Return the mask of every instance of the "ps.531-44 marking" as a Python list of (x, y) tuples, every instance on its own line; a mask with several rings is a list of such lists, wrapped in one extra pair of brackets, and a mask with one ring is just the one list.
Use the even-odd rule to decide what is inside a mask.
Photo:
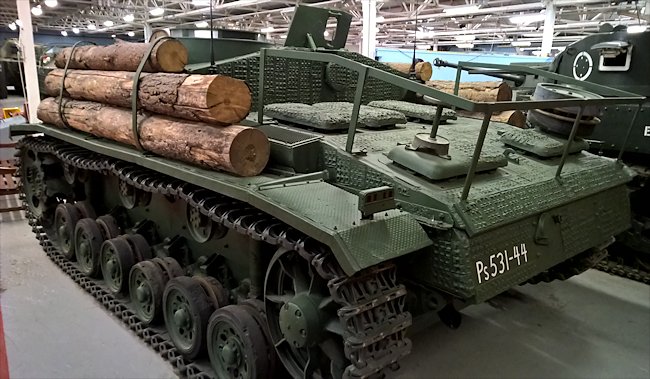
[(489, 259), (486, 263), (481, 260), (476, 260), (476, 270), (478, 282), (480, 284), (496, 277), (510, 270), (510, 269), (527, 263), (527, 254), (526, 243), (521, 243), (523, 244), (515, 245), (509, 250), (504, 248), (504, 251), (493, 254), (489, 256)]

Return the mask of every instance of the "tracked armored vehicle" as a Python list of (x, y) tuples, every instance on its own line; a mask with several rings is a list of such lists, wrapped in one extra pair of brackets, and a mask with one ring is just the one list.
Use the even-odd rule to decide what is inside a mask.
[[(486, 300), (518, 284), (549, 277), (564, 278), (589, 268), (602, 257), (612, 237), (629, 227), (629, 206), (626, 186), (634, 172), (618, 161), (585, 152), (585, 141), (575, 138), (586, 108), (643, 102), (642, 96), (525, 67), (518, 70), (584, 88), (599, 95), (577, 97), (560, 85), (546, 89), (563, 98), (522, 102), (476, 103), (426, 87), (370, 59), (342, 50), (352, 16), (341, 12), (300, 6), (297, 10), (285, 46), (215, 63), (210, 70), (246, 80), (252, 90), (258, 112), (246, 122), (264, 132), (271, 142), (270, 161), (261, 174), (246, 178), (182, 163), (74, 130), (46, 124), (29, 124), (12, 127), (13, 136), (25, 135), (20, 144), (20, 170), (29, 221), (48, 256), (188, 377), (249, 378), (274, 377), (369, 378), (391, 376), (411, 347), (407, 334), (413, 316), (438, 314), (447, 325), (458, 327), (461, 307)], [(562, 109), (576, 119), (569, 140), (538, 129), (524, 130), (489, 121), (491, 113), (504, 109)], [(440, 100), (438, 107), (398, 102), (409, 90)], [(486, 113), (484, 121), (454, 117), (451, 107)], [(326, 22), (331, 18), (338, 24), (333, 41), (323, 39)], [(394, 108), (409, 110), (409, 120)]]
[[(603, 111), (600, 127), (596, 128), (591, 136), (591, 151), (605, 156), (618, 157), (619, 151), (624, 150), (623, 160), (637, 172), (637, 176), (630, 186), (633, 215), (632, 228), (617, 237), (617, 243), (610, 251), (610, 259), (599, 266), (601, 269), (650, 284), (650, 207), (647, 200), (650, 196), (650, 167), (648, 163), (650, 159), (650, 103), (646, 103), (640, 107), (633, 105), (620, 105), (606, 107)], [(565, 51), (558, 55), (550, 67), (552, 71), (591, 83), (596, 83), (640, 94), (646, 96), (650, 96), (650, 78), (646, 73), (650, 58), (650, 30), (640, 33), (628, 33), (626, 27), (617, 27), (612, 30), (591, 35), (567, 47)], [(634, 125), (627, 129), (631, 121)]]

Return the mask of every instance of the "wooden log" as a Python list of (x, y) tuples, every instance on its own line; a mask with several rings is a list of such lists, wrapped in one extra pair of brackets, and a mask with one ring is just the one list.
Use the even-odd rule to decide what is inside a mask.
[[(432, 67), (431, 63), (427, 62), (418, 62), (415, 66), (415, 74), (418, 79), (426, 82), (431, 78), (432, 74)], [(409, 74), (411, 66), (411, 63), (407, 63), (387, 62), (386, 64), (392, 68), (397, 70), (405, 74)]]
[[(492, 114), (491, 121), (501, 122), (521, 128), (525, 128), (526, 124), (526, 117), (524, 113), (518, 110), (511, 110), (498, 113)], [(462, 116), (479, 119), (483, 119), (484, 116), (483, 113), (478, 113), (462, 111), (458, 111)]]
[[(459, 83), (459, 91), (458, 95), (465, 98), (473, 101), (482, 102), (511, 101), (512, 99), (512, 89), (506, 82), (489, 81), (487, 82), (463, 82)], [(426, 82), (427, 85), (444, 92), (453, 94), (454, 90), (454, 81), (449, 81), (435, 80)]]
[[(252, 100), (250, 90), (244, 81), (221, 75), (196, 75), (165, 73), (142, 73), (140, 81), (138, 95), (139, 106), (151, 112), (196, 121), (219, 125), (228, 125), (239, 122), (247, 116), (250, 110)], [(134, 72), (121, 71), (68, 70), (65, 82), (64, 96), (79, 100), (86, 100), (123, 107), (131, 107), (132, 88)], [(64, 70), (54, 69), (47, 76), (44, 81), (46, 93), (53, 97), (59, 95)]]
[[(149, 48), (149, 43), (133, 43), (119, 40), (112, 45), (102, 46), (89, 45), (77, 46), (68, 68), (75, 69), (85, 69), (115, 71), (135, 71)], [(182, 72), (188, 61), (188, 51), (182, 43), (172, 38), (161, 42), (154, 48), (143, 70), (147, 72)], [(63, 69), (73, 48), (69, 47), (63, 49), (55, 58), (55, 66)]]
[[(138, 113), (138, 120), (141, 143), (144, 149), (161, 156), (186, 162), (209, 168), (227, 171), (240, 176), (257, 176), (267, 164), (270, 152), (270, 144), (265, 134), (259, 129), (235, 125), (224, 128), (216, 128), (204, 123), (194, 122), (143, 113)], [(70, 100), (63, 98), (63, 116), (71, 128), (125, 144), (136, 146), (131, 124), (131, 112), (127, 109), (118, 108), (94, 102)], [(58, 101), (53, 98), (45, 98), (38, 107), (38, 118), (45, 122), (62, 128), (66, 127), (58, 112)]]

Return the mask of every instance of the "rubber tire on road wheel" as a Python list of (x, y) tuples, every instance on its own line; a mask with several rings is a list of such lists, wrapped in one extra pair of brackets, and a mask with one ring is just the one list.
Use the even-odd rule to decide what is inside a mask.
[(246, 366), (250, 371), (245, 378), (262, 378), (271, 374), (271, 363), (268, 355), (269, 347), (262, 329), (251, 313), (252, 309), (248, 307), (243, 307), (239, 305), (229, 305), (215, 311), (210, 318), (207, 334), (208, 342), (208, 354), (212, 366), (218, 378), (230, 378), (235, 377), (223, 364), (219, 350), (219, 345), (225, 342), (216, 335), (219, 331), (218, 326), (225, 326), (229, 332), (236, 332), (236, 337), (244, 351), (239, 353), (240, 359), (245, 360)]
[(105, 239), (111, 239), (119, 236), (121, 233), (119, 226), (115, 218), (111, 215), (103, 215), (98, 217), (96, 221), (100, 227), (104, 235)]
[[(101, 264), (102, 274), (109, 290), (114, 294), (127, 292), (128, 288), (128, 283), (130, 270), (136, 262), (130, 246), (126, 239), (122, 237), (118, 237), (106, 241), (102, 244), (101, 255)], [(115, 253), (115, 256), (119, 270), (120, 278), (119, 283), (111, 282), (107, 281), (111, 278), (111, 274), (105, 263), (106, 259), (105, 255), (108, 248), (112, 249)]]
[(135, 255), (135, 257), (138, 262), (150, 259), (152, 258), (152, 253), (151, 248), (149, 244), (146, 239), (142, 235), (138, 234), (129, 234), (124, 236), (129, 243)]
[[(131, 300), (134, 305), (136, 315), (146, 326), (157, 322), (161, 318), (162, 310), (162, 300), (166, 282), (162, 269), (156, 264), (151, 261), (143, 261), (134, 265), (131, 269), (129, 277), (129, 291)], [(135, 288), (137, 276), (141, 273), (144, 277), (152, 299), (152, 310), (149, 312), (144, 311), (140, 305), (141, 301), (137, 297), (137, 288)]]
[[(61, 252), (65, 258), (71, 261), (75, 260), (74, 241), (74, 235), (76, 224), (81, 218), (81, 214), (75, 206), (69, 203), (63, 203), (56, 206), (54, 226)], [(66, 238), (62, 237), (63, 232), (67, 236)]]
[[(104, 239), (100, 228), (94, 219), (90, 218), (83, 218), (77, 222), (75, 229), (75, 253), (79, 268), (82, 273), (89, 277), (97, 277), (101, 270), (100, 259), (101, 249)], [(81, 245), (84, 239), (86, 240), (87, 244), (86, 248), (89, 260), (81, 256)]]
[[(206, 347), (206, 335), (209, 318), (214, 309), (199, 282), (187, 276), (181, 276), (172, 279), (167, 283), (163, 297), (163, 313), (167, 330), (170, 338), (176, 347), (179, 353), (188, 359), (193, 360), (205, 353)], [(170, 314), (173, 299), (171, 297), (178, 295), (185, 299), (188, 306), (188, 315), (192, 322), (192, 329), (194, 333), (194, 337), (187, 344), (183, 343), (175, 326), (175, 319), (176, 314)]]

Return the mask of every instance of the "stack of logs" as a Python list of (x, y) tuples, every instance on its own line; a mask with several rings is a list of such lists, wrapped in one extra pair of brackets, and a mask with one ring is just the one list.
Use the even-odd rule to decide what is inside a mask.
[[(179, 160), (208, 168), (226, 171), (241, 176), (257, 176), (267, 164), (270, 152), (270, 144), (265, 134), (258, 129), (236, 125), (248, 115), (251, 105), (251, 93), (245, 82), (222, 75), (191, 75), (182, 73), (188, 57), (186, 48), (179, 41), (169, 39), (157, 43), (145, 64), (137, 93), (139, 137), (142, 148), (161, 156)], [(132, 131), (132, 118), (131, 101), (135, 71), (149, 48), (149, 44), (119, 41), (111, 46), (82, 46), (75, 49), (64, 80), (64, 67), (73, 48), (66, 48), (54, 59), (58, 69), (52, 70), (45, 79), (45, 90), (51, 97), (43, 100), (38, 109), (38, 118), (45, 122), (63, 128), (67, 127), (133, 146), (138, 146)], [(59, 114), (59, 96), (62, 84), (64, 85), (61, 112)]]
[[(477, 102), (487, 102), (512, 101), (512, 89), (507, 83), (495, 81), (484, 81), (482, 82), (463, 82), (459, 83), (459, 87), (458, 96)], [(507, 123), (521, 128), (525, 128), (526, 117), (521, 111), (515, 110), (492, 114), (491, 120)], [(452, 94), (454, 93), (455, 81), (434, 80), (426, 83), (429, 86), (441, 91)], [(483, 119), (483, 114), (460, 111), (461, 114), (468, 117)]]

